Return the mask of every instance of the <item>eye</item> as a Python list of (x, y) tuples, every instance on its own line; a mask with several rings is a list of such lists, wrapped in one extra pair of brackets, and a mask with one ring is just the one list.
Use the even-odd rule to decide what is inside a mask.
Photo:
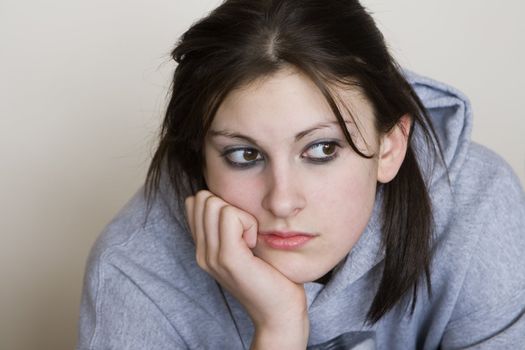
[(257, 150), (250, 148), (239, 148), (235, 149), (226, 151), (223, 155), (228, 162), (233, 165), (239, 167), (245, 167), (253, 165), (254, 163), (263, 159), (259, 152)]
[(325, 162), (333, 159), (337, 157), (337, 148), (340, 147), (338, 143), (333, 141), (331, 142), (320, 142), (313, 145), (309, 147), (307, 152), (304, 153), (308, 155), (305, 157), (314, 162)]

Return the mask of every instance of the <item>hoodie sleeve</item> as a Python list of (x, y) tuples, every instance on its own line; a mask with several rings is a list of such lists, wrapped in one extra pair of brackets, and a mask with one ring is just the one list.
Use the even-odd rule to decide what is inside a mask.
[(468, 210), (462, 213), (462, 220), (467, 220), (478, 237), (475, 250), (471, 253), (469, 265), (456, 302), (452, 316), (443, 335), (441, 349), (461, 349), (465, 348), (486, 349), (513, 349), (522, 347), (525, 339), (525, 195), (518, 179), (506, 162), (491, 151), (479, 145), (472, 144), (467, 161), (455, 187), (456, 195), (468, 204)]
[(106, 251), (102, 254), (98, 254), (96, 246), (92, 253), (87, 265), (80, 309), (79, 330), (77, 346), (77, 350), (124, 349), (187, 349), (183, 341), (163, 313), (140, 287), (117, 265), (111, 262), (111, 251)]

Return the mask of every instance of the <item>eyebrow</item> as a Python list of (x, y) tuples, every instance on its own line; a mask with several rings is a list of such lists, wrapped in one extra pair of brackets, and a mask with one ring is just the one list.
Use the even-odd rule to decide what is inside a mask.
[[(246, 135), (228, 130), (214, 130), (210, 129), (209, 132), (211, 137), (222, 136), (230, 138), (241, 139), (245, 140), (257, 146), (258, 146), (257, 141), (250, 137)], [(331, 122), (327, 122), (321, 123), (300, 132), (295, 135), (295, 142), (297, 142), (314, 131), (320, 129), (327, 128), (335, 124), (339, 124), (339, 121), (333, 121)], [(343, 120), (347, 123), (351, 124), (352, 122), (348, 120)]]

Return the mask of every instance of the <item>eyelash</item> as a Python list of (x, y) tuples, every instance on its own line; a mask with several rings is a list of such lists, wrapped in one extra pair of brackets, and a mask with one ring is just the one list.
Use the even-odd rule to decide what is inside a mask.
[[(221, 155), (226, 161), (229, 165), (238, 168), (249, 168), (255, 165), (255, 163), (259, 162), (264, 159), (255, 160), (250, 162), (242, 163), (236, 162), (229, 159), (228, 155), (238, 151), (252, 150), (259, 153), (256, 149), (248, 147), (239, 147), (225, 150)], [(338, 157), (338, 152), (334, 151), (332, 155), (326, 157), (320, 158), (312, 158), (308, 159), (310, 163), (317, 164), (323, 164), (328, 162)], [(333, 141), (323, 141), (321, 142), (317, 142), (307, 147), (305, 152), (320, 146), (327, 145), (335, 145), (336, 149), (341, 147), (339, 142)]]

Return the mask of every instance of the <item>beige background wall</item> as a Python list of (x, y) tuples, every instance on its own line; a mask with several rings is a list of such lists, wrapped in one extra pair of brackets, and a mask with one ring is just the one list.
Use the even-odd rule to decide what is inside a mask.
[[(105, 225), (141, 183), (154, 145), (154, 137), (164, 109), (173, 65), (169, 60), (169, 53), (178, 36), (196, 19), (217, 5), (219, 1), (156, 0), (152, 1), (95, 0), (87, 1), (56, 0), (38, 1), (0, 0), (0, 349), (73, 349), (76, 336), (76, 324), (84, 264), (91, 244)], [(407, 67), (456, 86), (470, 96), (475, 110), (474, 139), (494, 149), (507, 159), (525, 184), (525, 117), (523, 111), (525, 70), (524, 25), (521, 16), (525, 9), (522, 1), (474, 1), (369, 0), (364, 2), (374, 13), (396, 56)]]

